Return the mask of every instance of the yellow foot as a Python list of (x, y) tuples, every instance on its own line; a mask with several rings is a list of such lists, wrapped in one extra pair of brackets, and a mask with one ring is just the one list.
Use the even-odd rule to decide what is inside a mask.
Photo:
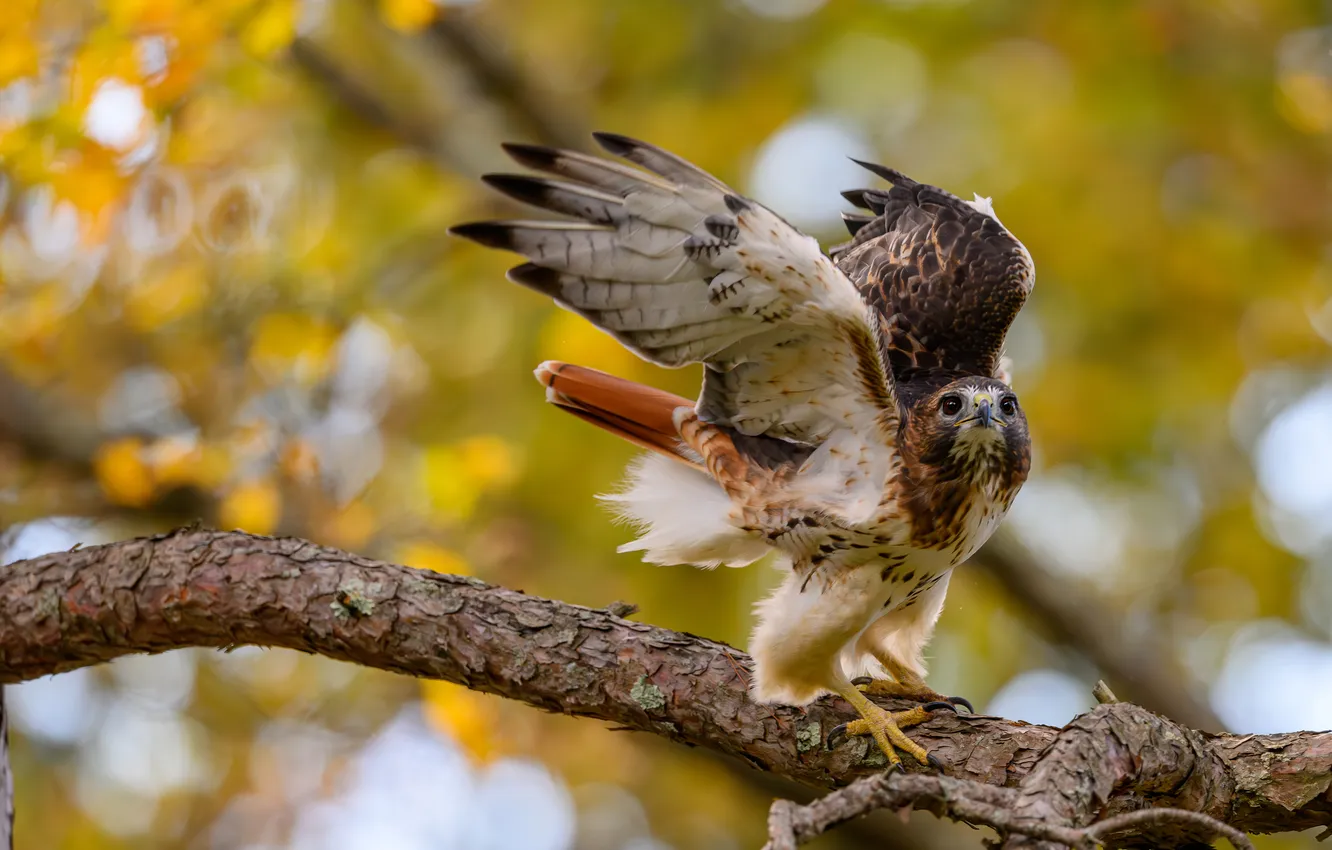
[(922, 682), (918, 684), (885, 679), (876, 679), (868, 677), (859, 677), (852, 682), (860, 692), (873, 696), (895, 697), (929, 703), (941, 702), (965, 707), (970, 713), (974, 713), (974, 709), (969, 701), (963, 697), (947, 696), (931, 689)]
[(872, 703), (856, 688), (850, 687), (839, 693), (861, 714), (862, 718), (837, 727), (828, 735), (828, 746), (833, 748), (843, 735), (871, 735), (891, 765), (900, 767), (901, 759), (896, 750), (906, 752), (923, 765), (939, 766), (938, 762), (921, 746), (906, 736), (901, 729), (922, 723), (929, 719), (933, 710), (947, 708), (956, 711), (952, 704), (945, 702), (934, 702), (902, 712), (890, 712)]

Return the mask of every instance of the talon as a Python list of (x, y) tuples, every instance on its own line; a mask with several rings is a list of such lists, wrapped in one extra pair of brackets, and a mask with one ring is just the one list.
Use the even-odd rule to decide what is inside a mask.
[(944, 767), (943, 763), (932, 753), (927, 753), (927, 759), (929, 766), (934, 767), (936, 770), (943, 771)]
[(971, 703), (964, 697), (953, 696), (948, 698), (948, 702), (949, 702), (956, 706), (959, 705), (964, 707), (967, 709), (968, 713), (975, 714), (975, 711)]
[(835, 727), (828, 733), (826, 747), (829, 751), (834, 749), (847, 737), (847, 728), (848, 724), (844, 723)]
[(956, 714), (957, 712), (957, 706), (951, 701), (932, 701), (921, 706), (922, 710), (929, 712), (942, 709), (946, 709), (951, 711)]
[(895, 762), (891, 762), (885, 771), (886, 774), (899, 773), (906, 775), (906, 769), (900, 761)]
[(860, 676), (851, 680), (852, 684), (858, 687), (868, 685), (875, 680), (869, 676)]

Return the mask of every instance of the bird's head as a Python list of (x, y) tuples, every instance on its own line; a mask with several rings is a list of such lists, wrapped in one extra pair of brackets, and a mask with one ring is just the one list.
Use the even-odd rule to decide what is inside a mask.
[(1024, 478), (1030, 462), (1030, 439), (1025, 415), (1013, 390), (998, 379), (980, 376), (968, 376), (953, 381), (917, 401), (910, 412), (907, 425), (907, 443), (920, 460), (931, 465), (996, 474), (1018, 474)]

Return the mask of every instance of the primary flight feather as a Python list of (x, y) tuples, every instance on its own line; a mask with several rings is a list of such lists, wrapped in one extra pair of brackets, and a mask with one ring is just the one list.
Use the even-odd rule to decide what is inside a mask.
[[(705, 379), (697, 402), (576, 365), (548, 362), (536, 369), (549, 401), (652, 452), (631, 466), (625, 488), (608, 498), (642, 533), (621, 551), (639, 551), (650, 562), (742, 566), (775, 549), (790, 571), (776, 592), (757, 606), (758, 621), (750, 646), (755, 664), (752, 692), (759, 701), (804, 704), (829, 691), (848, 699), (863, 717), (843, 731), (871, 735), (894, 764), (900, 748), (924, 763), (929, 755), (901, 731), (949, 702), (925, 684), (922, 653), (939, 615), (951, 570), (980, 548), (1005, 514), (1029, 471), (1030, 449), (1026, 420), (1002, 368), (1003, 338), (1035, 281), (1031, 255), (997, 220), (987, 200), (966, 201), (881, 166), (862, 163), (891, 186), (844, 193), (867, 213), (844, 216), (853, 239), (828, 253), (780, 217), (672, 153), (623, 136), (597, 132), (594, 139), (608, 152), (633, 164), (532, 145), (505, 145), (515, 161), (551, 176), (487, 175), (484, 181), (513, 198), (575, 219), (472, 223), (453, 228), (452, 233), (529, 258), (508, 276), (585, 317), (643, 358), (670, 368), (702, 362)], [(920, 699), (923, 707), (893, 715), (868, 700), (865, 692)]]

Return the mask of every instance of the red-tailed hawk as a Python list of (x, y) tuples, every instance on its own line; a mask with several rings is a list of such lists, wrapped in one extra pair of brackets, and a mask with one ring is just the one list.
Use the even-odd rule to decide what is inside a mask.
[[(1034, 284), (1030, 254), (997, 220), (987, 199), (969, 202), (880, 166), (861, 163), (892, 186), (845, 193), (868, 214), (845, 216), (853, 239), (828, 254), (776, 214), (671, 153), (632, 139), (601, 132), (594, 137), (605, 150), (638, 166), (540, 146), (505, 145), (515, 161), (556, 178), (489, 174), (483, 180), (512, 198), (577, 219), (472, 223), (453, 228), (454, 234), (529, 257), (508, 276), (574, 310), (650, 362), (669, 367), (703, 363), (704, 383), (697, 402), (583, 367), (547, 361), (535, 371), (552, 403), (653, 452), (631, 466), (624, 490), (608, 498), (642, 533), (621, 551), (640, 551), (649, 563), (743, 566), (775, 549), (790, 569), (782, 585), (755, 609), (753, 696), (762, 702), (804, 704), (829, 691), (841, 695), (863, 715), (844, 732), (871, 735), (893, 765), (901, 762), (894, 745), (924, 763), (929, 755), (900, 731), (950, 702), (924, 684), (922, 652), (942, 608), (950, 573), (991, 535), (1027, 476), (1031, 454), (1026, 419), (1001, 369), (1005, 334)], [(910, 697), (929, 704), (894, 715), (866, 699), (865, 692)]]

